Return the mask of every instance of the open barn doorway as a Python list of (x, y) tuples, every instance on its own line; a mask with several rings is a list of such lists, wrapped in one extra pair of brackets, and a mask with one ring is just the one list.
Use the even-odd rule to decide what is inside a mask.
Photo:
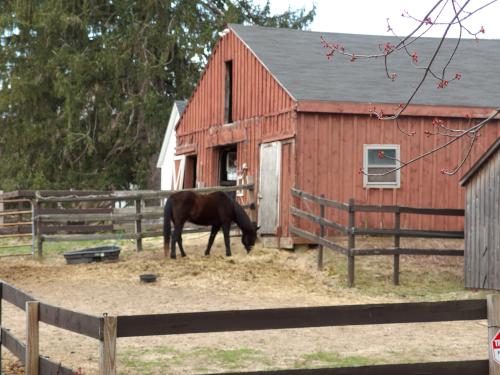
[(197, 172), (196, 174), (197, 164), (197, 155), (187, 155), (185, 161), (185, 166), (183, 186), (184, 189), (196, 188)]
[[(218, 182), (219, 186), (235, 186), (237, 183), (237, 145), (227, 145), (229, 146), (220, 147), (219, 152), (219, 175)], [(231, 194), (235, 199), (235, 191), (228, 194)]]

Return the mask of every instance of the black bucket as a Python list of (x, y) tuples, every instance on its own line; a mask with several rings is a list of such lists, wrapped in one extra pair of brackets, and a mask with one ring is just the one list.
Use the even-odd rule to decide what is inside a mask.
[(155, 282), (157, 278), (155, 274), (144, 274), (140, 275), (140, 281), (146, 283), (148, 283)]
[(91, 248), (88, 248), (76, 251), (66, 252), (63, 254), (66, 260), (67, 264), (91, 263), (92, 262), (109, 261), (118, 260), (119, 254), (122, 248), (112, 245), (114, 246), (103, 246)]

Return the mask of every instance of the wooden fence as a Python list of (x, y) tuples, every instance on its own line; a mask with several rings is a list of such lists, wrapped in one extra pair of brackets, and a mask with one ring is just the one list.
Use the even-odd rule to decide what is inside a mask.
[[(66, 195), (50, 195), (50, 191), (41, 193), (36, 191), (35, 198), (35, 222), (37, 251), (40, 257), (43, 253), (43, 243), (47, 241), (58, 241), (113, 240), (131, 239), (135, 240), (137, 251), (141, 251), (143, 246), (142, 239), (150, 237), (158, 237), (164, 235), (159, 225), (145, 225), (150, 221), (156, 221), (161, 225), (163, 217), (163, 208), (159, 203), (177, 191), (157, 191), (117, 192), (101, 193), (93, 195), (70, 194)], [(238, 190), (248, 190), (248, 199), (249, 203), (241, 206), (251, 210), (251, 217), (255, 218), (254, 185), (250, 184), (228, 187), (219, 187), (188, 189), (200, 193), (206, 193), (217, 191), (234, 192)], [(113, 208), (116, 202), (133, 202), (133, 210), (116, 208), (103, 212), (101, 208), (59, 208), (65, 205), (71, 205), (85, 202)], [(209, 231), (209, 227), (195, 227), (186, 228), (185, 232), (202, 232)], [(148, 206), (147, 202), (157, 204)], [(127, 226), (123, 224), (132, 224)]]
[[(1, 344), (5, 347), (24, 364), (28, 375), (58, 375), (74, 374), (73, 370), (40, 355), (39, 350), (39, 335), (38, 324), (41, 322), (93, 338), (98, 340), (100, 345), (99, 371), (100, 375), (115, 375), (117, 370), (116, 359), (116, 343), (118, 338), (129, 337), (217, 332), (250, 331), (277, 329), (403, 323), (413, 323), (479, 320), (488, 319), (488, 344), (496, 334), (500, 326), (500, 295), (491, 295), (485, 300), (470, 300), (433, 302), (331, 306), (225, 311), (123, 316), (93, 316), (56, 307), (38, 301), (29, 295), (4, 282), (1, 282), (1, 299), (12, 304), (25, 311), (26, 317), (26, 345), (12, 335), (6, 327), (2, 326), (1, 333)], [(500, 371), (500, 365), (494, 362), (490, 350), (490, 360), (476, 360), (407, 364), (397, 364), (323, 369), (285, 370), (251, 372), (246, 374), (337, 374), (350, 375), (373, 374), (450, 374), (475, 375), (488, 374), (489, 367)]]
[[(292, 196), (315, 203), (319, 206), (319, 216), (296, 207), (291, 206), (291, 214), (296, 217), (304, 219), (319, 225), (319, 234), (309, 232), (291, 224), (290, 230), (292, 233), (315, 243), (319, 244), (318, 267), (323, 268), (323, 248), (326, 247), (347, 256), (348, 270), (348, 285), (353, 287), (355, 276), (355, 256), (390, 255), (394, 256), (393, 267), (393, 281), (394, 285), (399, 285), (399, 267), (400, 255), (425, 255), (464, 256), (464, 249), (438, 249), (404, 248), (400, 247), (400, 237), (464, 239), (464, 231), (440, 231), (405, 229), (401, 228), (401, 214), (439, 215), (452, 216), (464, 216), (464, 209), (446, 209), (420, 208), (400, 206), (390, 206), (360, 205), (356, 204), (354, 199), (350, 199), (348, 203), (343, 203), (317, 196), (292, 188)], [(394, 229), (384, 229), (356, 227), (356, 212), (394, 213)], [(356, 248), (355, 235), (377, 235), (394, 236), (394, 247), (386, 248)], [(348, 213), (348, 222), (347, 226), (325, 219), (325, 208), (330, 208)], [(328, 228), (347, 236), (347, 248), (331, 241), (326, 234)]]
[[(0, 239), (10, 239), (14, 238), (18, 240), (16, 243), (0, 243), (0, 248), (29, 248), (32, 255), (34, 252), (34, 240), (33, 242), (34, 224), (33, 219), (34, 215), (34, 211), (32, 203), (29, 199), (20, 199), (6, 200), (0, 199)], [(26, 252), (14, 254), (10, 253), (1, 257), (6, 256), (27, 255)]]

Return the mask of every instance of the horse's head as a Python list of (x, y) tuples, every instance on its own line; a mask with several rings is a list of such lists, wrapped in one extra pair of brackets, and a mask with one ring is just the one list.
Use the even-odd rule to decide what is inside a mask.
[(251, 229), (243, 231), (242, 236), (242, 243), (247, 251), (247, 253), (250, 252), (255, 244), (257, 237), (257, 231), (259, 228), (256, 222), (252, 222), (251, 227)]

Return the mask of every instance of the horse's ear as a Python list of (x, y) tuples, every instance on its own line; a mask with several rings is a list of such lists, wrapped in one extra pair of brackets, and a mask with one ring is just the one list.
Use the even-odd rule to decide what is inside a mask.
[(252, 220), (252, 225), (255, 229), (255, 231), (259, 230), (260, 226), (257, 225), (257, 222), (253, 221)]

